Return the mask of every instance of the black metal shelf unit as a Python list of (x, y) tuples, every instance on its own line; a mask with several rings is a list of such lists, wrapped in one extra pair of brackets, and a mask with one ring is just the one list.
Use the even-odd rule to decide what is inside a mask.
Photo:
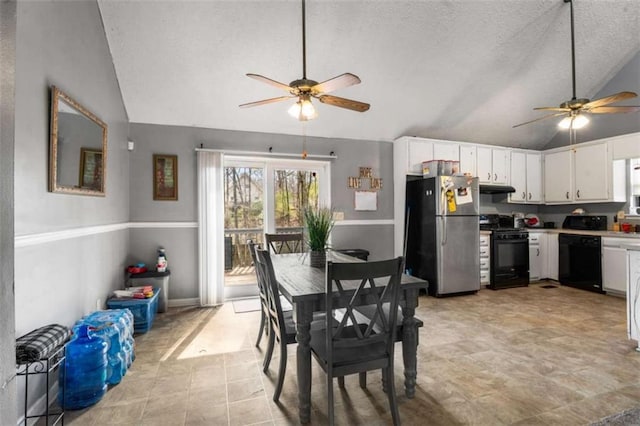
[[(65, 350), (65, 345), (60, 345), (58, 348), (54, 349), (48, 357), (32, 362), (18, 365), (17, 368), (16, 376), (23, 376), (25, 381), (24, 392), (24, 425), (28, 425), (30, 419), (39, 419), (44, 418), (46, 426), (64, 424), (64, 409), (56, 403), (57, 408), (52, 408), (49, 394), (51, 382), (51, 374), (57, 371), (61, 368), (64, 368), (66, 355)], [(46, 407), (44, 413), (35, 415), (34, 414), (28, 415), (29, 405), (29, 377), (35, 375), (42, 375), (46, 375)], [(59, 392), (64, 392), (63, 387), (59, 387)]]

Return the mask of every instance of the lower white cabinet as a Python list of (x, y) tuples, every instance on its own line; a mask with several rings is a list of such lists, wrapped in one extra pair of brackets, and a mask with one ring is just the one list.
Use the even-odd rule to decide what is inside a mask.
[(479, 246), (480, 253), (480, 285), (488, 285), (490, 281), (490, 235), (480, 234), (480, 248)]
[(529, 272), (530, 282), (536, 281), (547, 277), (548, 274), (547, 261), (546, 239), (547, 235), (542, 232), (536, 232), (529, 230)]
[(603, 289), (608, 292), (621, 294), (626, 294), (627, 289), (628, 271), (628, 263), (626, 249), (620, 247), (626, 240), (617, 238), (602, 238), (602, 273)]
[(559, 277), (559, 250), (558, 235), (560, 234), (554, 233), (547, 233), (546, 236), (546, 246), (547, 252), (546, 257), (547, 261), (546, 266), (546, 278), (558, 281)]

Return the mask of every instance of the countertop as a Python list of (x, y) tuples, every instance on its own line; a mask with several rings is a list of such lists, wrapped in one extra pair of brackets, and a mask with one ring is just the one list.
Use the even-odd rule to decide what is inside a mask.
[(530, 232), (540, 232), (556, 234), (565, 233), (565, 234), (588, 235), (606, 237), (625, 238), (636, 239), (640, 240), (640, 233), (629, 233), (614, 231), (599, 231), (577, 230), (564, 229), (558, 228), (559, 229), (537, 228), (526, 228)]
[(625, 243), (620, 245), (621, 248), (629, 250), (635, 250), (640, 251), (640, 243), (635, 244), (631, 243)]
[[(529, 232), (537, 232), (555, 234), (565, 233), (566, 234), (586, 235), (606, 237), (619, 238), (623, 238), (636, 239), (640, 241), (640, 233), (628, 233), (613, 231), (596, 231), (576, 230), (564, 229), (534, 228), (524, 228)], [(480, 230), (480, 235), (489, 235), (493, 232), (490, 230)]]

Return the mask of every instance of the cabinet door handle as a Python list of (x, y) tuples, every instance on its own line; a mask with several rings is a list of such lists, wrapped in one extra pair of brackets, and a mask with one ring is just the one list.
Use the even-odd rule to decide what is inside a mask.
[(498, 180), (498, 176), (497, 173), (495, 174), (494, 175), (494, 179), (497, 183)]
[(488, 179), (490, 182), (491, 178), (491, 175), (489, 171), (488, 175)]
[(522, 193), (522, 198), (523, 200), (527, 198), (526, 197), (524, 190)]
[(578, 189), (576, 193), (577, 198), (580, 198), (580, 192)]
[(566, 199), (569, 199), (569, 191), (567, 191), (566, 194)]
[(538, 247), (536, 256), (539, 257), (540, 253), (540, 249)]
[(532, 196), (530, 192), (528, 195), (528, 199), (531, 200)]

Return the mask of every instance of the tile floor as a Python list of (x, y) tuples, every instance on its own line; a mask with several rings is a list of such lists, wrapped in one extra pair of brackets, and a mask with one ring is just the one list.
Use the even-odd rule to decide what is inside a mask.
[[(417, 314), (426, 324), (420, 331), (417, 395), (412, 401), (403, 396), (401, 349), (397, 352), (396, 379), (403, 425), (584, 425), (608, 415), (640, 405), (640, 354), (626, 337), (625, 300), (564, 287), (545, 289), (537, 284), (529, 287), (495, 291), (482, 289), (477, 295), (438, 299), (422, 295)], [(257, 350), (253, 345), (257, 332), (259, 312), (235, 314), (230, 302), (216, 309), (179, 308), (158, 315), (151, 331), (136, 338), (137, 358), (122, 382), (112, 388), (97, 405), (81, 411), (67, 412), (66, 423), (73, 425), (285, 425), (298, 424), (295, 369), (295, 345), (289, 346), (287, 376), (279, 405), (271, 400), (278, 362), (276, 357), (267, 376), (260, 369), (266, 341)], [(347, 378), (346, 390), (336, 388), (336, 423), (346, 425), (376, 425), (391, 424), (386, 395), (381, 391), (380, 374), (370, 374), (367, 390), (359, 389), (356, 376)], [(327, 424), (324, 375), (314, 364), (311, 425)]]

